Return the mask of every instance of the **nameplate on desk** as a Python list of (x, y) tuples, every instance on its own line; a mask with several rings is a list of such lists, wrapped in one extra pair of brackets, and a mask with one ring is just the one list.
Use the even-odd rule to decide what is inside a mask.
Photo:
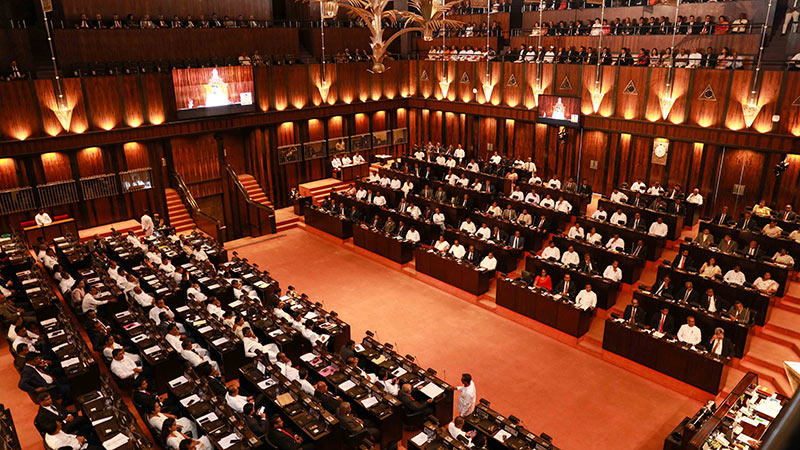
[(117, 433), (114, 437), (103, 442), (103, 447), (107, 450), (114, 450), (128, 443), (129, 441), (129, 437), (121, 433)]
[(206, 320), (202, 319), (200, 320), (194, 321), (193, 324), (196, 327), (198, 327), (206, 324), (207, 322)]
[(154, 345), (150, 347), (143, 350), (146, 355), (151, 355), (161, 350), (161, 349), (158, 345)]
[(188, 263), (186, 263), (180, 266), (185, 269), (186, 269), (193, 266), (194, 265), (190, 262)]
[(218, 346), (230, 341), (225, 337), (221, 337), (213, 341), (212, 342), (213, 345)]
[(39, 287), (35, 287), (37, 288), (32, 288), (25, 291), (28, 294), (33, 294), (41, 291), (41, 288)]
[(129, 252), (125, 252), (123, 253), (119, 253), (119, 257), (124, 258), (130, 256), (130, 253)]
[(62, 329), (47, 333), (48, 338), (52, 339), (53, 338), (64, 335), (65, 333), (66, 332)]
[(156, 275), (152, 274), (143, 277), (144, 280), (148, 280), (148, 281), (153, 279), (156, 278)]
[(186, 407), (199, 402), (201, 401), (200, 397), (196, 394), (193, 394), (190, 396), (180, 400), (181, 404)]
[(207, 325), (197, 330), (200, 334), (204, 334), (214, 329), (213, 328), (213, 327), (209, 325)]
[(214, 284), (209, 286), (208, 285), (208, 289), (213, 290), (220, 288), (220, 285), (218, 284)]
[(208, 276), (198, 279), (198, 282), (202, 283), (206, 283), (205, 282), (210, 280), (210, 277), (206, 277)]
[(92, 426), (96, 426), (95, 427), (100, 424), (104, 423), (112, 419), (113, 419), (114, 416), (112, 415), (94, 420), (91, 422)]
[(158, 290), (157, 288), (156, 293), (160, 294), (164, 292), (168, 291), (170, 290), (166, 287), (164, 287), (159, 289)]
[(251, 273), (246, 273), (248, 274), (243, 275), (242, 278), (247, 280), (248, 279), (252, 278), (255, 275)]
[(279, 300), (284, 301), (288, 300), (290, 297), (288, 295), (284, 295), (279, 298)]
[(269, 284), (263, 281), (259, 281), (254, 284), (257, 288), (263, 289), (269, 286)]
[(37, 278), (30, 278), (22, 281), (22, 285), (25, 285), (38, 282), (40, 280)]
[(176, 310), (177, 312), (181, 312), (182, 313), (188, 310), (189, 308), (188, 306), (184, 305), (183, 306), (177, 307)]

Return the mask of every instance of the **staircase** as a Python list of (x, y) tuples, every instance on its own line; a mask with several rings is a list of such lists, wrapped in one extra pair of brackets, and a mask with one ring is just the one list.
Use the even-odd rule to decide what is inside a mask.
[(274, 209), (266, 194), (252, 175), (246, 174), (242, 174), (237, 176), (238, 178), (252, 200), (256, 202)]
[(197, 226), (189, 214), (178, 193), (173, 189), (165, 189), (165, 194), (167, 203), (169, 223), (175, 230), (176, 234), (180, 234), (192, 231)]

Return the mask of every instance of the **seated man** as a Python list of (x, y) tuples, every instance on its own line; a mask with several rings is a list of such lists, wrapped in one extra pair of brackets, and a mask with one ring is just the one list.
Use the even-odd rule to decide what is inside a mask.
[(450, 245), (445, 239), (443, 235), (440, 235), (438, 239), (434, 245), (434, 247), (437, 251), (441, 253), (445, 253), (449, 250), (450, 246)]
[(563, 280), (556, 285), (552, 292), (554, 294), (560, 294), (569, 297), (570, 299), (574, 298), (577, 292), (577, 288), (575, 283), (571, 281), (571, 275), (568, 273), (564, 275)]
[(563, 213), (570, 214), (572, 210), (572, 206), (571, 203), (563, 199), (560, 195), (554, 206), (555, 210)]
[(141, 366), (141, 362), (137, 363), (130, 355), (125, 352), (123, 348), (117, 348), (112, 352), (113, 358), (109, 367), (112, 373), (121, 380), (135, 380), (144, 375), (145, 369)]
[(771, 275), (768, 271), (763, 276), (758, 278), (753, 282), (753, 286), (760, 291), (768, 294), (773, 295), (780, 287), (779, 283), (772, 279), (771, 280)]
[(622, 209), (618, 209), (617, 211), (613, 213), (610, 219), (610, 223), (617, 225), (625, 226), (626, 225), (628, 220), (627, 216), (623, 211)]
[(622, 278), (622, 272), (619, 266), (619, 262), (615, 260), (612, 264), (606, 267), (603, 274), (603, 278), (613, 281), (617, 282), (621, 282)]
[(679, 341), (689, 344), (693, 346), (699, 344), (702, 340), (702, 335), (701, 331), (699, 327), (695, 326), (695, 318), (692, 316), (688, 316), (686, 324), (682, 325), (677, 333), (677, 337)]
[(596, 220), (605, 221), (607, 217), (607, 213), (603, 208), (602, 206), (598, 206), (598, 208), (591, 216), (591, 218)]
[(731, 340), (725, 337), (723, 328), (718, 327), (714, 329), (714, 334), (710, 341), (710, 353), (725, 358), (730, 358), (734, 356), (734, 345)]
[(695, 244), (705, 248), (708, 248), (714, 246), (714, 237), (710, 234), (710, 230), (708, 228), (704, 228), (701, 233), (696, 236), (694, 240)]
[(730, 317), (740, 323), (746, 324), (750, 322), (750, 316), (751, 312), (749, 308), (744, 307), (743, 303), (740, 301), (736, 301), (732, 307), (727, 312)]
[(663, 306), (659, 313), (655, 314), (651, 319), (650, 328), (657, 332), (667, 334), (673, 333), (674, 327), (674, 321), (673, 317), (669, 313), (669, 307)]
[(497, 261), (497, 260), (491, 252), (487, 254), (487, 256), (481, 261), (480, 266), (480, 268), (491, 271), (496, 269)]
[(761, 232), (765, 235), (772, 238), (776, 238), (780, 237), (783, 231), (781, 227), (777, 225), (777, 220), (771, 220), (769, 224), (766, 225), (762, 228)]
[(459, 228), (459, 230), (471, 235), (476, 233), (476, 227), (469, 217), (468, 216), (461, 224)]
[(465, 422), (464, 418), (460, 416), (456, 416), (447, 426), (447, 430), (449, 435), (454, 439), (458, 439), (459, 436), (462, 436), (469, 444), (470, 440), (478, 433), (474, 430), (467, 432), (466, 433), (463, 429)]
[(580, 291), (575, 299), (576, 306), (580, 309), (589, 310), (595, 308), (597, 303), (597, 295), (592, 290), (591, 284), (586, 284), (584, 289)]
[(789, 268), (793, 268), (795, 263), (795, 262), (792, 256), (788, 254), (787, 250), (783, 247), (780, 251), (774, 254), (771, 260), (776, 264)]
[(652, 223), (649, 229), (649, 234), (655, 235), (659, 237), (666, 237), (668, 233), (668, 225), (664, 223), (662, 217), (658, 216), (656, 222)]
[(545, 259), (551, 260), (555, 260), (557, 261), (561, 259), (561, 253), (559, 248), (555, 246), (555, 242), (551, 240), (546, 248), (542, 250), (541, 257)]
[(576, 222), (569, 228), (568, 235), (569, 239), (582, 239), (586, 236), (583, 228), (580, 223)]
[(418, 243), (420, 240), (420, 236), (418, 231), (412, 226), (409, 229), (405, 236), (405, 239), (414, 243)]
[(466, 252), (466, 250), (463, 245), (461, 245), (457, 239), (455, 239), (453, 244), (450, 248), (448, 252), (449, 254), (453, 256), (457, 259), (462, 259)]
[(625, 194), (621, 192), (616, 189), (614, 189), (611, 194), (609, 198), (610, 198), (610, 201), (617, 203), (626, 203), (628, 200), (628, 196)]
[(737, 265), (732, 269), (730, 270), (724, 275), (723, 280), (728, 283), (733, 284), (740, 286), (746, 282), (746, 278), (745, 274), (741, 271), (741, 267)]
[(645, 312), (639, 305), (638, 298), (632, 298), (631, 303), (625, 307), (623, 315), (623, 319), (627, 322), (635, 324), (643, 324), (645, 320)]
[(580, 264), (580, 257), (576, 251), (574, 250), (574, 246), (570, 245), (567, 251), (563, 253), (560, 260), (562, 264), (571, 266), (576, 267)]
[(619, 237), (620, 236), (616, 234), (607, 242), (605, 248), (613, 250), (620, 251), (620, 252), (625, 250), (625, 243), (623, 239)]
[(337, 410), (337, 414), (336, 415), (340, 423), (351, 437), (362, 432), (365, 432), (373, 442), (380, 442), (380, 431), (376, 428), (366, 426), (363, 420), (360, 419), (353, 414), (350, 404), (347, 402), (341, 402)]

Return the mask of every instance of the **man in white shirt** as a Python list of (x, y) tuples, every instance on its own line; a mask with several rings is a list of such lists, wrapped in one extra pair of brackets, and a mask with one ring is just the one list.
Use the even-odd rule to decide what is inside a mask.
[(419, 207), (413, 204), (410, 204), (406, 210), (406, 213), (416, 220), (417, 219), (419, 218), (422, 213)]
[(452, 157), (448, 158), (444, 165), (449, 168), (454, 168), (456, 165), (456, 161)]
[(348, 155), (344, 155), (342, 158), (342, 166), (348, 166), (352, 164), (352, 160), (351, 159)]
[(135, 286), (130, 294), (137, 303), (144, 308), (148, 308), (154, 305), (154, 298), (150, 295), (142, 290), (140, 286)]
[(580, 291), (577, 296), (575, 300), (576, 306), (580, 309), (584, 310), (588, 310), (596, 307), (597, 301), (597, 295), (593, 292), (591, 284), (586, 284), (585, 289)]
[(584, 230), (580, 224), (580, 223), (577, 222), (571, 226), (568, 232), (568, 237), (572, 239), (583, 239), (585, 235), (585, 234)]
[(390, 188), (394, 190), (399, 190), (402, 186), (402, 182), (396, 177), (392, 179), (390, 183)]
[(239, 394), (239, 387), (236, 385), (232, 385), (228, 387), (228, 391), (225, 396), (226, 402), (230, 408), (237, 412), (242, 413), (244, 408), (244, 405), (248, 403), (253, 403), (253, 398), (244, 396)]
[(163, 299), (158, 299), (155, 306), (149, 311), (149, 318), (157, 325), (161, 323), (160, 316), (161, 313), (166, 313), (170, 318), (174, 318), (174, 315), (169, 307), (166, 306)]
[(529, 171), (533, 173), (535, 173), (537, 170), (535, 163), (533, 162), (531, 157), (528, 157), (522, 166), (523, 170)]
[(154, 223), (147, 210), (140, 218), (141, 227), (142, 231), (146, 237), (151, 236), (154, 231)]
[(555, 207), (555, 203), (553, 199), (551, 198), (550, 194), (547, 194), (544, 199), (542, 199), (539, 205), (545, 208), (549, 208), (551, 209)]
[(363, 156), (362, 156), (358, 153), (356, 153), (353, 157), (353, 164), (361, 164), (365, 162), (365, 160)]
[(449, 249), (448, 253), (452, 255), (456, 258), (459, 259), (463, 258), (463, 257), (466, 252), (466, 250), (463, 245), (461, 245), (457, 239), (455, 241), (454, 239), (454, 244)]
[(447, 426), (447, 432), (453, 439), (458, 440), (459, 435), (460, 436), (467, 441), (466, 447), (471, 448), (471, 438), (476, 435), (476, 431), (464, 432), (463, 428), (465, 421), (462, 416), (456, 416)]
[(362, 185), (357, 191), (355, 195), (356, 199), (362, 202), (367, 195), (367, 194), (366, 190), (365, 190)]
[(444, 156), (440, 154), (436, 157), (435, 162), (440, 165), (444, 165), (446, 162), (446, 160)]
[(610, 197), (610, 201), (617, 203), (623, 203), (627, 202), (628, 198), (625, 194), (621, 192), (616, 189), (614, 189)]
[(49, 214), (43, 209), (41, 209), (35, 216), (35, 221), (37, 226), (44, 226), (48, 225), (52, 223), (52, 220)]
[(494, 152), (493, 156), (490, 157), (490, 163), (493, 164), (500, 164), (502, 160), (502, 157), (496, 152)]
[(524, 201), (527, 203), (537, 204), (540, 202), (540, 198), (538, 194), (534, 191), (532, 190), (526, 194)]
[(386, 205), (386, 200), (382, 193), (378, 192), (375, 197), (374, 196), (373, 203), (377, 206), (382, 206)]
[(441, 227), (441, 228), (445, 228), (445, 217), (443, 213), (442, 214), (438, 207), (434, 211), (432, 218), (433, 223)]
[(159, 266), (159, 270), (160, 270), (168, 275), (170, 275), (174, 273), (176, 269), (175, 268), (171, 263), (170, 259), (168, 257), (164, 257), (163, 259), (162, 257), (162, 262)]
[(127, 379), (133, 379), (143, 373), (143, 369), (138, 366), (136, 362), (125, 353), (124, 349), (118, 348), (113, 351), (113, 359), (110, 365), (111, 372), (119, 378), (124, 380)]
[(561, 257), (562, 264), (569, 265), (576, 267), (580, 264), (580, 257), (577, 252), (575, 252), (574, 248), (571, 244)]
[(646, 185), (640, 177), (637, 181), (632, 184), (630, 189), (635, 192), (645, 192), (647, 188)]
[(277, 356), (277, 362), (276, 364), (279, 368), (282, 374), (291, 381), (299, 379), (299, 373), (297, 369), (293, 367), (292, 363), (287, 356), (283, 353), (279, 353)]
[(461, 187), (467, 188), (468, 187), (470, 183), (468, 178), (467, 178), (463, 173), (459, 179), (458, 178), (457, 184)]
[(694, 346), (698, 344), (702, 341), (702, 334), (700, 328), (695, 326), (695, 318), (692, 316), (687, 316), (687, 323), (681, 326), (677, 334), (677, 337), (679, 341), (690, 344), (690, 345)]
[(90, 292), (84, 295), (82, 303), (82, 310), (84, 314), (90, 310), (96, 310), (100, 306), (107, 304), (109, 300), (97, 300), (96, 297), (99, 293), (96, 286), (92, 286), (90, 289)]
[(740, 266), (737, 265), (726, 273), (723, 278), (724, 281), (731, 284), (735, 284), (741, 286), (746, 282), (746, 278), (745, 274), (741, 271)]
[(476, 227), (475, 224), (470, 220), (472, 219), (468, 217), (461, 224), (459, 229), (471, 235), (476, 233)]
[(472, 172), (478, 172), (480, 168), (478, 164), (478, 163), (473, 160), (471, 160), (467, 165), (466, 169)]
[(457, 409), (460, 417), (466, 417), (472, 414), (474, 410), (476, 402), (476, 388), (471, 376), (469, 373), (464, 373), (461, 377), (462, 385), (457, 387), (459, 394), (457, 405)]
[(603, 208), (602, 206), (598, 206), (598, 209), (592, 214), (591, 218), (596, 220), (605, 221), (607, 218), (607, 213)]
[(625, 226), (627, 223), (627, 215), (621, 210), (623, 209), (618, 209), (617, 211), (612, 214), (610, 221), (611, 224)]
[(648, 189), (646, 194), (659, 196), (664, 194), (665, 191), (659, 182), (655, 182), (655, 184), (649, 188)]
[(59, 287), (60, 291), (64, 294), (68, 293), (72, 288), (77, 281), (67, 272), (65, 272), (65, 275), (59, 283)]
[(63, 449), (68, 448), (72, 450), (79, 450), (84, 448), (86, 444), (86, 438), (74, 434), (70, 434), (63, 431), (61, 422), (57, 420), (53, 420), (51, 421), (46, 421), (39, 425), (45, 433), (44, 440), (47, 445), (47, 448), (60, 450)]
[(447, 252), (450, 248), (450, 244), (444, 239), (444, 236), (440, 235), (437, 241), (434, 245), (434, 247), (438, 252), (443, 253)]
[(337, 156), (334, 156), (331, 161), (331, 165), (334, 171), (337, 171), (341, 169), (342, 163), (341, 159)]
[(662, 217), (658, 216), (656, 222), (652, 223), (649, 229), (649, 234), (655, 235), (661, 237), (666, 237), (668, 233), (668, 225), (664, 223)]
[(476, 236), (482, 239), (489, 239), (491, 236), (491, 231), (487, 225), (486, 223), (482, 223), (480, 228), (475, 232)]
[(480, 267), (485, 269), (488, 270), (495, 270), (497, 263), (497, 261), (495, 257), (494, 259), (493, 253), (490, 252), (486, 257), (484, 257), (480, 264)]
[(502, 209), (498, 206), (497, 202), (493, 202), (487, 210), (487, 214), (494, 217), (499, 217), (502, 213)]
[(389, 187), (389, 186), (391, 183), (391, 181), (387, 174), (383, 174), (385, 175), (382, 175), (379, 181), (380, 186), (385, 187)]
[(187, 298), (190, 294), (194, 299), (194, 300), (199, 302), (203, 302), (207, 300), (207, 296), (203, 293), (198, 283), (196, 282), (192, 282), (191, 286), (186, 290)]
[(277, 361), (277, 354), (279, 353), (279, 349), (276, 344), (270, 343), (265, 345), (260, 343), (257, 337), (249, 327), (243, 328), (242, 339), (244, 348), (245, 356), (249, 358), (254, 358), (261, 354), (268, 355), (271, 362), (274, 363)]
[(416, 231), (414, 227), (411, 227), (407, 233), (405, 237), (405, 239), (414, 243), (416, 243), (420, 241), (420, 236), (418, 231)]
[(453, 185), (453, 186), (457, 184), (459, 178), (456, 174), (451, 171), (446, 175), (445, 180), (449, 185)]
[(794, 266), (795, 262), (793, 256), (789, 255), (786, 249), (782, 248), (779, 252), (776, 252), (772, 258), (772, 261), (777, 264), (790, 268)]
[(553, 260), (557, 261), (561, 259), (561, 253), (559, 248), (555, 246), (555, 242), (551, 240), (548, 245), (548, 246), (543, 249), (541, 256), (544, 259)]
[(548, 182), (547, 185), (552, 189), (561, 189), (561, 182), (558, 176), (554, 175)]
[(616, 282), (620, 282), (622, 278), (622, 272), (619, 267), (619, 263), (615, 259), (611, 265), (607, 266), (602, 276), (606, 279), (611, 280)]
[(461, 147), (460, 143), (456, 149), (455, 149), (454, 153), (455, 159), (456, 157), (460, 163), (465, 157), (465, 150)]
[(692, 192), (687, 198), (687, 202), (693, 204), (698, 205), (702, 205), (703, 203), (703, 198), (698, 188), (695, 188)]
[(555, 204), (555, 209), (560, 212), (569, 214), (570, 212), (571, 214), (572, 207), (571, 203), (563, 199), (563, 197), (559, 197), (558, 201)]
[(605, 247), (609, 249), (613, 249), (617, 251), (624, 251), (625, 247), (625, 241), (616, 234), (607, 242)]

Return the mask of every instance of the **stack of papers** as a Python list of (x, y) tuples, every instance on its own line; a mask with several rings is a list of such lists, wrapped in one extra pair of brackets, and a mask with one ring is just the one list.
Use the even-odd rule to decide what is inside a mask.
[(346, 380), (346, 381), (342, 383), (338, 386), (341, 391), (346, 392), (356, 386), (355, 383), (350, 380)]
[(378, 403), (378, 400), (371, 396), (361, 400), (362, 405), (366, 408), (369, 408), (373, 406)]
[(112, 438), (103, 442), (103, 447), (107, 450), (113, 450), (118, 448), (126, 444), (129, 440), (128, 436), (121, 433), (119, 433)]

